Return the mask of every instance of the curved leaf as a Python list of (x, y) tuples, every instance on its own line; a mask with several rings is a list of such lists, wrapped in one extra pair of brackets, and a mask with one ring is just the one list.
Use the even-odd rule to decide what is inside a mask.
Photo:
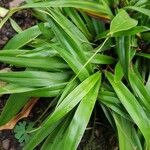
[(126, 11), (124, 10), (120, 10), (118, 14), (114, 17), (110, 25), (110, 34), (113, 35), (115, 33), (122, 31), (128, 30), (134, 27), (138, 24), (138, 21), (135, 20), (131, 18), (130, 17)]

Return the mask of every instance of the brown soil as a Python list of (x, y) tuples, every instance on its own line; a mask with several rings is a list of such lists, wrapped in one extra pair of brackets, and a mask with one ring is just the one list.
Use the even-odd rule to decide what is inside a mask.
[[(32, 12), (29, 10), (24, 10), (19, 12), (18, 12), (13, 15), (12, 17), (22, 29), (23, 30), (24, 30), (36, 24), (37, 22), (37, 20), (32, 16)], [(5, 25), (1, 28), (3, 29), (0, 29), (0, 48), (1, 48), (6, 44), (9, 39), (13, 37), (16, 33), (9, 22), (8, 20)], [(12, 0), (0, 0), (0, 6), (7, 8), (9, 7), (9, 2)]]

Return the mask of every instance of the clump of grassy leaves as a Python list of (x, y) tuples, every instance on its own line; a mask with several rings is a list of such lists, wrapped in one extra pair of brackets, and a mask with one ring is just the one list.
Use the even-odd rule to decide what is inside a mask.
[[(23, 150), (32, 150), (44, 140), (41, 150), (51, 150), (55, 149), (72, 150), (77, 149), (93, 111), (96, 101), (101, 105), (108, 119), (115, 129), (118, 135), (119, 145), (119, 150), (131, 150), (135, 149), (142, 150), (146, 150), (150, 149), (150, 69), (149, 61), (150, 57), (149, 51), (150, 35), (150, 9), (149, 0), (86, 0), (53, 0), (41, 1), (27, 0), (25, 5), (10, 10), (5, 18), (0, 24), (0, 28), (12, 14), (18, 10), (32, 8), (36, 17), (40, 20), (40, 23), (24, 31), (18, 30), (20, 32), (10, 40), (0, 52), (0, 61), (4, 63), (19, 67), (25, 68), (24, 71), (12, 72), (4, 73), (0, 71), (0, 80), (7, 82), (8, 84), (0, 88), (0, 94), (11, 94), (0, 116), (0, 125), (7, 123), (28, 101), (32, 97), (53, 97), (56, 103), (54, 111), (38, 126), (36, 132), (33, 133), (29, 142), (24, 146)], [(144, 41), (144, 48), (139, 44)], [(15, 24), (16, 32), (18, 28)]]

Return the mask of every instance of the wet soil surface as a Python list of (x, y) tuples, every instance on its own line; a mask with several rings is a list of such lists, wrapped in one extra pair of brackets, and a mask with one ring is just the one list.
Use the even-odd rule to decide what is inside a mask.
[[(96, 114), (95, 121), (91, 119), (90, 123), (78, 148), (78, 150), (117, 150), (118, 148), (117, 139), (114, 132), (112, 128), (105, 117), (100, 107), (97, 107), (99, 114)], [(6, 131), (0, 131), (0, 150), (20, 150), (22, 149), (18, 141), (15, 139), (13, 131), (9, 130), (4, 130)], [(28, 28), (32, 26), (37, 23), (37, 20), (32, 16), (32, 12), (28, 10), (24, 10), (22, 11), (17, 13), (12, 17), (23, 30)], [(0, 50), (7, 43), (9, 39), (13, 37), (16, 33), (9, 22), (7, 22), (0, 31)], [(49, 103), (49, 100), (44, 100), (42, 99), (35, 105), (28, 119), (31, 121), (35, 121), (43, 112), (46, 108), (46, 107)], [(7, 95), (0, 97), (0, 111), (1, 113), (2, 109), (5, 105), (8, 95)], [(3, 7), (8, 8), (9, 6), (9, 2), (12, 0), (0, 0), (0, 6)], [(7, 67), (5, 64), (0, 64), (0, 69)], [(40, 149), (41, 148), (37, 148), (36, 150)]]
[[(13, 19), (15, 20), (18, 25), (23, 29), (21, 30), (24, 30), (36, 24), (37, 22), (37, 21), (33, 16), (31, 11), (27, 10), (23, 10), (23, 11), (18, 12), (13, 15), (12, 18)], [(9, 21), (7, 21), (0, 31), (0, 49), (7, 43), (9, 39), (13, 37), (16, 33), (12, 27)], [(9, 6), (9, 2), (12, 2), (9, 0), (0, 0), (0, 6), (3, 7), (8, 8)]]
[(2, 7), (9, 8), (9, 2), (11, 2), (11, 0), (0, 0), (0, 6)]

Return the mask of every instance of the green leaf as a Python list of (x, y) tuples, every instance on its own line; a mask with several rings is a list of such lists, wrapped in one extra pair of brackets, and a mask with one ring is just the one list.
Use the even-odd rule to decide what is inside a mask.
[(85, 80), (78, 86), (69, 94), (67, 96), (60, 104), (55, 110), (52, 114), (52, 115), (48, 117), (41, 127), (30, 141), (24, 148), (24, 150), (27, 150), (35, 148), (48, 134), (47, 131), (48, 130), (50, 126), (54, 124), (68, 113), (86, 96), (94, 87), (97, 82), (98, 82), (100, 78), (100, 74), (99, 73), (95, 73), (95, 74), (91, 76)]
[[(74, 49), (74, 51), (80, 53), (83, 58), (84, 61), (84, 57), (82, 56), (83, 54), (81, 50), (82, 48), (85, 51), (91, 50), (92, 48), (92, 47), (89, 42), (85, 35), (79, 30), (79, 26), (77, 29), (77, 26), (74, 25), (73, 22), (72, 22), (68, 19), (61, 13), (58, 11), (51, 10), (50, 13), (52, 18), (64, 31), (66, 33), (73, 39), (71, 40), (75, 42), (73, 43), (76, 43), (76, 48), (77, 46), (78, 48), (79, 49)], [(75, 44), (74, 45), (72, 45), (73, 48)], [(68, 11), (67, 13), (69, 13)]]
[[(113, 57), (101, 54), (96, 54), (95, 56), (91, 61), (91, 63), (98, 64), (111, 64), (115, 62), (115, 59)], [(93, 56), (95, 54), (91, 52), (87, 52), (86, 54), (87, 58), (89, 58)]]
[[(58, 39), (64, 48), (63, 50), (62, 48), (51, 44), (50, 46), (56, 50), (63, 59), (67, 62), (70, 67), (76, 74), (80, 71), (83, 66), (84, 63), (82, 62), (85, 62), (85, 58), (83, 59), (81, 58), (83, 58), (85, 54), (83, 54), (83, 52), (80, 47), (79, 51), (81, 52), (77, 52), (74, 50), (78, 48), (77, 43), (71, 38), (73, 37), (68, 36), (56, 23), (51, 21), (52, 25), (52, 27)], [(89, 76), (89, 70), (88, 72), (87, 68), (88, 67), (84, 68), (82, 72), (79, 76), (80, 80), (83, 80)], [(80, 57), (80, 53), (82, 53), (83, 57)]]
[(4, 47), (3, 49), (18, 49), (22, 47), (28, 43), (30, 42), (41, 34), (41, 32), (38, 27), (37, 25), (35, 26), (34, 26), (30, 28), (23, 31), (16, 35), (10, 40), (9, 41)]
[(114, 117), (117, 128), (119, 141), (119, 149), (122, 150), (135, 150), (133, 149), (143, 150), (142, 147), (141, 143), (140, 142), (140, 138), (139, 140), (138, 134), (135, 129), (134, 126), (134, 124), (118, 115), (114, 113), (113, 112), (113, 117)]
[[(93, 48), (88, 44), (88, 41), (84, 35), (80, 31), (76, 26), (60, 13), (56, 11), (52, 10), (49, 12), (53, 15), (51, 15), (52, 18), (57, 24), (55, 24), (55, 28), (54, 28), (55, 34), (63, 47), (64, 47), (73, 55), (83, 64), (87, 61), (86, 57), (84, 53), (84, 51), (90, 50)], [(85, 68), (87, 68), (88, 71), (91, 72), (91, 67), (89, 63)], [(56, 25), (58, 24), (59, 29), (60, 31), (56, 30)], [(62, 38), (60, 38), (61, 34), (60, 33), (58, 37), (58, 33), (61, 31), (62, 34)], [(66, 43), (64, 42), (66, 39)], [(54, 27), (54, 23), (53, 26)], [(60, 30), (61, 28), (62, 30)]]
[(106, 91), (100, 91), (98, 97), (100, 99), (98, 99), (100, 103), (102, 103), (107, 106), (107, 107), (113, 111), (126, 119), (131, 121), (131, 119), (129, 115), (126, 111), (125, 109), (120, 102), (117, 96), (114, 92)]
[(22, 86), (35, 87), (40, 87), (49, 86), (53, 84), (60, 83), (64, 82), (68, 80), (71, 74), (68, 72), (52, 72), (36, 71), (22, 71), (18, 72), (11, 72), (7, 73), (3, 72), (0, 72), (0, 80), (15, 84), (22, 85)]
[(51, 133), (50, 134), (42, 146), (41, 150), (45, 150), (62, 149), (62, 140), (64, 136), (66, 129), (67, 131), (67, 127), (68, 127), (70, 122), (72, 118), (72, 113), (70, 114), (66, 117), (64, 119), (61, 124), (58, 125), (56, 129), (55, 127), (55, 130)]
[(97, 4), (97, 2), (92, 1), (76, 0), (62, 0), (60, 1), (61, 0), (57, 1), (43, 2), (34, 3), (30, 3), (20, 7), (21, 9), (24, 8), (22, 9), (27, 8), (45, 8), (49, 6), (50, 7), (71, 7), (79, 9), (81, 9), (87, 12), (92, 13), (95, 15), (100, 16), (103, 14), (107, 14), (111, 13), (107, 10), (106, 9), (103, 5), (102, 3)]
[(115, 82), (121, 81), (124, 75), (124, 73), (121, 65), (120, 62), (118, 62), (115, 67), (115, 74), (114, 78)]
[[(13, 49), (15, 50), (6, 50), (0, 51), (0, 62), (1, 62), (14, 65), (18, 67), (25, 67), (34, 68), (38, 68), (50, 71), (57, 71), (61, 69), (68, 69), (68, 65), (66, 64), (64, 60), (63, 61), (60, 57), (54, 56), (55, 57), (50, 57), (51, 53), (47, 51), (50, 51), (50, 49), (43, 51), (44, 50), (39, 51), (35, 50), (17, 50)], [(44, 54), (45, 56), (45, 57), (43, 56)]]
[(132, 70), (130, 70), (129, 75), (129, 80), (132, 88), (139, 99), (140, 99), (141, 103), (143, 103), (144, 107), (149, 111), (150, 111), (150, 96), (149, 92), (145, 86), (144, 84), (144, 80), (143, 83), (140, 78), (138, 78), (137, 74)]
[(129, 90), (121, 81), (116, 83), (115, 81), (114, 83), (114, 77), (111, 73), (107, 72), (106, 71), (106, 76), (114, 89), (118, 97), (123, 105), (126, 109), (130, 115), (131, 117), (139, 128), (143, 134), (148, 145), (150, 144), (149, 141), (150, 137), (150, 133), (146, 131), (150, 129), (150, 123), (148, 118), (143, 108), (132, 93)]
[(2, 9), (4, 8), (1, 9), (2, 13), (1, 11), (2, 15), (3, 15), (6, 14), (6, 16), (0, 21), (0, 30), (3, 26), (12, 15), (20, 9), (18, 8), (12, 8), (12, 9), (8, 11), (7, 15), (6, 12), (7, 11)]
[(150, 59), (150, 54), (146, 53), (136, 53), (137, 57), (138, 56), (144, 57)]
[(138, 21), (135, 20), (131, 18), (130, 17), (126, 11), (124, 10), (120, 10), (118, 14), (115, 16), (110, 25), (110, 34), (113, 35), (115, 33), (122, 31), (128, 30), (134, 27), (138, 24)]
[(12, 94), (8, 99), (4, 107), (0, 116), (0, 126), (4, 125), (5, 124), (13, 118), (21, 109), (29, 100), (31, 98), (25, 94)]
[(22, 31), (21, 27), (16, 23), (16, 21), (10, 18), (10, 21), (11, 25), (13, 28), (17, 33), (21, 33)]
[(90, 38), (91, 40), (92, 36), (87, 27), (80, 15), (77, 10), (76, 10), (72, 8), (64, 8), (64, 10), (66, 13), (76, 25), (84, 34), (89, 40)]
[(16, 127), (14, 129), (15, 137), (18, 139), (20, 139), (24, 133), (26, 129), (26, 124), (27, 124), (24, 120), (23, 122), (19, 122), (18, 126), (17, 124)]
[(150, 10), (145, 8), (133, 6), (129, 6), (125, 7), (125, 9), (129, 9), (140, 12), (141, 13), (150, 17)]
[(148, 5), (149, 1), (150, 0), (138, 0), (137, 2), (136, 0), (135, 6), (142, 6), (147, 3)]
[(119, 57), (119, 61), (121, 65), (122, 69), (126, 76), (128, 75), (129, 67), (130, 59), (131, 53), (130, 55), (131, 51), (131, 37), (129, 36), (123, 36), (119, 37), (116, 39), (117, 43), (117, 52)]
[(60, 98), (57, 103), (56, 107), (58, 107), (62, 101), (66, 98), (68, 94), (76, 88), (79, 84), (80, 83), (78, 79), (73, 80), (72, 77), (69, 82), (64, 89), (64, 90), (61, 96), (60, 97)]
[(122, 35), (126, 36), (133, 35), (144, 32), (149, 31), (150, 31), (150, 28), (146, 26), (136, 26), (131, 29), (125, 31), (121, 31), (114, 34), (115, 37), (122, 36)]
[(50, 86), (42, 88), (37, 88), (31, 91), (25, 92), (27, 95), (34, 97), (54, 97), (60, 95), (62, 92), (67, 83), (59, 83), (61, 84), (57, 83), (59, 84), (54, 84)]
[[(144, 32), (149, 31), (150, 31), (150, 28), (146, 26), (136, 26), (128, 30), (117, 32), (112, 35), (112, 37), (113, 37), (128, 36), (133, 35)], [(99, 40), (107, 37), (109, 32), (111, 32), (109, 30), (105, 30), (105, 31), (99, 34), (98, 35), (96, 38), (96, 40)]]
[(146, 84), (146, 87), (149, 92), (150, 92), (150, 73), (148, 79), (148, 80)]
[(114, 120), (112, 116), (111, 112), (108, 107), (107, 109), (107, 106), (105, 106), (99, 103), (102, 108), (103, 111), (105, 115), (108, 120), (108, 121), (113, 128), (114, 130), (116, 126), (115, 125)]
[(5, 16), (8, 12), (9, 10), (6, 9), (2, 7), (0, 7), (0, 15), (1, 19), (2, 17), (6, 17)]
[(48, 39), (46, 40), (51, 40), (53, 37), (54, 36), (52, 31), (48, 28), (46, 27), (44, 23), (39, 23), (38, 26), (41, 32), (44, 36), (46, 38)]
[(66, 85), (68, 83), (66, 82), (62, 83), (54, 84), (52, 85), (47, 87), (41, 88), (26, 87), (19, 85), (12, 84), (8, 84), (5, 86), (0, 88), (0, 94), (7, 94), (22, 93), (22, 94), (25, 93), (29, 96), (36, 97), (36, 96), (39, 97), (52, 97), (56, 96), (61, 93), (61, 92)]
[(24, 122), (18, 122), (20, 123), (16, 125), (14, 129), (15, 138), (22, 144), (24, 144), (28, 142), (30, 138), (30, 136), (28, 132), (28, 130), (32, 130), (33, 129), (33, 125), (35, 125), (31, 122), (27, 122), (23, 121)]
[[(63, 149), (69, 150), (72, 149), (77, 149), (78, 146), (80, 142), (85, 130), (90, 118), (92, 112), (97, 98), (100, 85), (100, 80), (98, 80), (94, 87), (83, 99), (79, 105), (71, 122), (67, 130), (65, 136), (64, 134), (62, 143)], [(99, 75), (101, 79), (101, 74), (99, 74)], [(84, 112), (83, 110), (84, 108)]]

